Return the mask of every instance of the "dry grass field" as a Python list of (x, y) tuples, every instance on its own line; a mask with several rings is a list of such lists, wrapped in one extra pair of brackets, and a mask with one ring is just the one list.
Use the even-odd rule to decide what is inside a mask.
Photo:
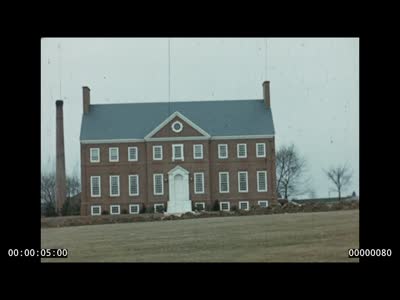
[(67, 259), (42, 259), (42, 262), (358, 262), (358, 259), (348, 259), (347, 254), (348, 248), (359, 248), (359, 210), (345, 210), (339, 211), (286, 214), (222, 217), (155, 222), (143, 222), (51, 228), (42, 228), (41, 233), (41, 248), (66, 248), (70, 251)]

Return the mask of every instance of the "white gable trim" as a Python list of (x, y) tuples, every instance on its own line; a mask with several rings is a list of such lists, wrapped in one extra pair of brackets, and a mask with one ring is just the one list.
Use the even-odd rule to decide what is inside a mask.
[(146, 135), (144, 139), (146, 140), (150, 140), (152, 136), (158, 132), (160, 130), (173, 119), (176, 117), (178, 117), (184, 121), (200, 133), (206, 137), (209, 138), (210, 136), (209, 134), (197, 125), (183, 115), (177, 111), (172, 114), (155, 128), (148, 134)]

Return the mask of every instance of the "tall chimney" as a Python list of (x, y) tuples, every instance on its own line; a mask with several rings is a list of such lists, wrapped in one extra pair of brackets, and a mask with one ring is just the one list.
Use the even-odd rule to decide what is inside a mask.
[(264, 81), (263, 84), (263, 98), (267, 109), (270, 109), (271, 106), (270, 101), (270, 82), (268, 81)]
[(63, 118), (63, 100), (57, 100), (56, 103), (56, 210), (57, 214), (60, 214), (64, 203), (66, 199), (66, 182), (65, 159), (64, 141)]
[(85, 114), (89, 112), (90, 104), (90, 91), (89, 87), (85, 86), (81, 89), (83, 89), (83, 113)]

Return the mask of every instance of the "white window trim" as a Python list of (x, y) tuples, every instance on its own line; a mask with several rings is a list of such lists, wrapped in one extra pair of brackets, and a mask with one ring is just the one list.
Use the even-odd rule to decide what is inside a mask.
[[(228, 152), (228, 144), (218, 144), (218, 158), (221, 159), (227, 159), (229, 155)], [(226, 146), (226, 156), (224, 157), (219, 154), (221, 153), (220, 148), (222, 146)]]
[[(139, 214), (140, 212), (140, 205), (138, 204), (130, 204), (129, 207), (129, 214)], [(131, 212), (131, 207), (137, 207), (137, 212)]]
[[(247, 144), (243, 143), (239, 143), (241, 144), (237, 144), (237, 158), (247, 158)], [(243, 156), (238, 155), (240, 154), (239, 147), (242, 146), (244, 145), (245, 149), (245, 155)]]
[(266, 202), (266, 206), (264, 207), (268, 207), (269, 205), (269, 204), (268, 200), (259, 200), (258, 203), (259, 206), (261, 207), (260, 203), (262, 202)]
[[(140, 187), (139, 180), (139, 175), (135, 174), (133, 175), (129, 175), (128, 178), (129, 192), (129, 196), (139, 196), (140, 193), (139, 188)], [(137, 193), (134, 193), (136, 194), (131, 193), (131, 177), (137, 177)]]
[[(100, 148), (90, 148), (90, 162), (92, 163), (96, 163), (100, 162)], [(92, 157), (92, 152), (93, 150), (97, 150), (98, 152), (98, 158), (97, 160), (93, 160)]]
[[(171, 126), (171, 128), (173, 132), (178, 133), (182, 132), (183, 128), (183, 124), (179, 121), (178, 120), (174, 122), (173, 122)], [(179, 124), (180, 125), (180, 129), (177, 130), (174, 128), (175, 124)]]
[[(109, 192), (109, 196), (112, 197), (119, 197), (120, 195), (120, 176), (118, 175), (110, 175), (109, 178), (109, 188), (110, 188)], [(118, 194), (112, 194), (112, 177), (117, 177), (118, 179)]]
[(164, 209), (165, 212), (165, 208), (163, 203), (160, 204), (154, 204), (154, 212), (156, 213), (157, 212), (157, 208), (158, 206), (162, 206)]
[[(230, 188), (229, 179), (229, 172), (219, 172), (219, 193), (229, 193)], [(222, 174), (227, 174), (227, 191), (221, 191), (221, 175), (224, 175)]]
[[(172, 161), (180, 160), (178, 161), (184, 161), (184, 144), (172, 144)], [(182, 158), (175, 158), (175, 147), (180, 147), (181, 149)]]
[[(101, 215), (101, 206), (99, 205), (92, 205), (91, 208), (91, 214), (92, 216), (96, 216)], [(99, 208), (99, 213), (97, 214), (96, 212), (96, 215), (93, 211), (94, 208)]]
[[(110, 215), (119, 215), (121, 211), (120, 209), (120, 205), (110, 205), (110, 212), (109, 210)], [(118, 207), (118, 213), (114, 213), (112, 212), (112, 208), (115, 208), (113, 207)]]
[[(101, 176), (91, 176), (90, 179), (90, 183), (91, 197), (101, 197)], [(93, 178), (99, 178), (99, 195), (94, 195), (93, 192)]]
[[(266, 156), (266, 143), (256, 143), (256, 157), (259, 158), (265, 158)], [(258, 151), (258, 147), (259, 145), (263, 145), (264, 147), (263, 146), (264, 151), (263, 155), (259, 155)]]
[[(267, 175), (267, 171), (257, 171), (257, 192), (267, 192), (268, 190), (268, 184)], [(259, 174), (261, 173), (265, 173), (265, 190), (262, 190), (259, 188), (260, 182)]]
[(238, 209), (242, 210), (241, 207), (240, 208), (241, 204), (245, 203), (246, 205), (247, 203), (247, 208), (246, 209), (242, 209), (248, 211), (249, 211), (249, 201), (239, 201), (239, 205)]
[[(246, 171), (239, 171), (238, 174), (238, 192), (241, 193), (247, 193), (248, 191), (248, 172)], [(240, 187), (240, 175), (241, 173), (245, 173), (246, 175), (246, 190), (241, 190)]]
[[(161, 145), (154, 145), (153, 148), (153, 160), (163, 160), (163, 146)], [(160, 158), (156, 158), (155, 155), (155, 150), (156, 148), (160, 148), (161, 157)]]
[[(164, 178), (162, 173), (156, 173), (154, 174), (153, 175), (153, 194), (156, 195), (164, 195)], [(162, 192), (160, 193), (156, 193), (156, 179), (155, 179), (157, 175), (160, 175), (161, 177), (161, 186)]]
[[(195, 172), (193, 175), (194, 179), (193, 177), (194, 181), (193, 179), (194, 185), (194, 193), (197, 194), (203, 194), (205, 193), (204, 182), (204, 172)], [(202, 190), (200, 192), (196, 191), (196, 175), (201, 175), (202, 179)]]
[[(117, 147), (109, 147), (109, 162), (119, 162), (119, 148)], [(116, 160), (112, 160), (111, 157), (111, 153), (113, 149), (116, 149), (117, 151), (117, 158)]]
[(204, 211), (205, 209), (205, 202), (195, 202), (194, 205), (195, 209), (197, 205), (202, 205)]
[[(132, 147), (128, 147), (128, 161), (138, 161), (138, 147), (136, 146)], [(130, 156), (130, 149), (133, 149), (131, 148), (136, 148), (136, 159), (131, 159)]]
[[(196, 159), (203, 159), (203, 144), (194, 144), (193, 147), (193, 158)], [(201, 155), (200, 157), (196, 157), (196, 152), (195, 150), (196, 146), (200, 146), (201, 151)]]
[[(230, 202), (220, 202), (220, 211), (230, 211)], [(228, 204), (228, 209), (223, 210), (222, 208), (222, 204)]]

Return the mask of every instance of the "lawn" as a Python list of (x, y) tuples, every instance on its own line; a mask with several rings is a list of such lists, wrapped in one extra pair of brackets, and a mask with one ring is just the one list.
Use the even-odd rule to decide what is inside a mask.
[(358, 259), (349, 259), (347, 254), (348, 248), (359, 248), (359, 210), (350, 210), (323, 212), (265, 215), (222, 217), (155, 222), (143, 222), (51, 228), (42, 228), (41, 233), (41, 248), (66, 248), (70, 251), (67, 259), (42, 259), (42, 262), (358, 262)]

